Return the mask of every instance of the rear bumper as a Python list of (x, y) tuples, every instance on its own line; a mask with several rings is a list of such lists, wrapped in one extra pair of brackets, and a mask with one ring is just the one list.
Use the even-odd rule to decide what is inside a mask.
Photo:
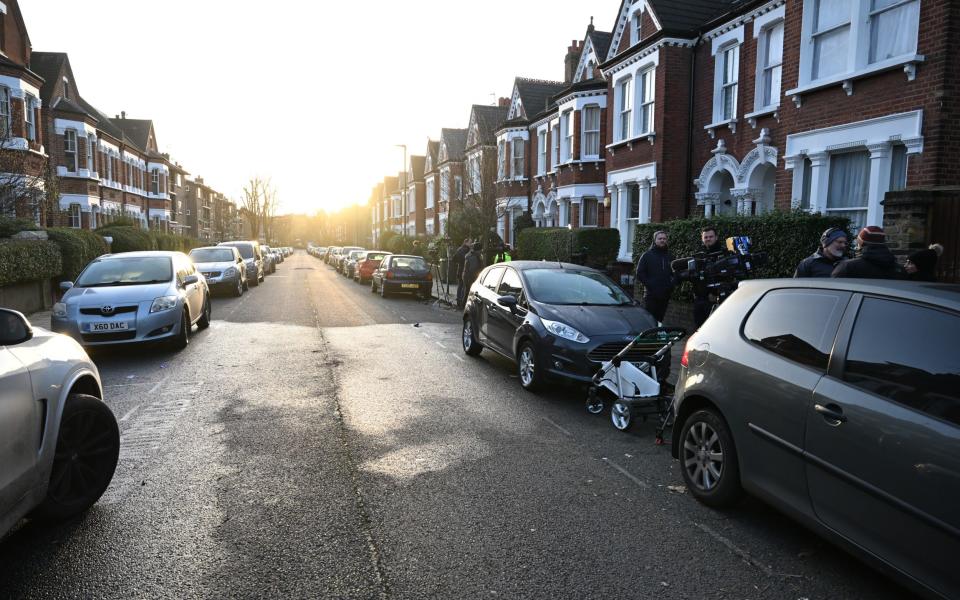
[(392, 293), (430, 294), (432, 286), (432, 282), (424, 281), (415, 281), (391, 280), (383, 279), (383, 285), (385, 292)]

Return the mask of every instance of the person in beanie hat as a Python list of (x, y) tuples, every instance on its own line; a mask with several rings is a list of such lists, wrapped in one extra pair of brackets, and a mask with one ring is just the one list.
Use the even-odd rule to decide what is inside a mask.
[(905, 266), (905, 270), (910, 280), (934, 282), (937, 281), (936, 274), (936, 265), (939, 257), (943, 252), (943, 246), (939, 244), (931, 244), (928, 249), (915, 252), (909, 255)]
[(895, 257), (886, 245), (886, 240), (884, 230), (877, 226), (867, 226), (860, 231), (857, 237), (859, 249), (857, 258), (842, 262), (836, 266), (832, 273), (832, 277), (843, 278), (893, 279), (903, 279), (904, 275), (897, 262)]
[(830, 277), (838, 264), (844, 260), (848, 242), (846, 231), (842, 228), (834, 227), (825, 230), (820, 239), (820, 248), (812, 255), (804, 259), (795, 270), (794, 278), (815, 277)]

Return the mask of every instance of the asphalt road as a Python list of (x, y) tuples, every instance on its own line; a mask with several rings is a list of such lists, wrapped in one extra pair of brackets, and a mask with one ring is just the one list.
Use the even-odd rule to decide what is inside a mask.
[(0, 542), (0, 598), (280, 597), (335, 598), (665, 598), (889, 599), (907, 596), (903, 589), (759, 502), (747, 500), (730, 512), (705, 509), (684, 492), (678, 469), (665, 447), (654, 446), (651, 423), (626, 434), (615, 431), (606, 418), (587, 415), (580, 392), (563, 387), (535, 396), (520, 389), (510, 362), (486, 352), (474, 359), (461, 353), (458, 314), (411, 299), (380, 299), (301, 251), (240, 299), (215, 298), (212, 327), (194, 335), (188, 349), (177, 354), (148, 348), (95, 352), (109, 403), (120, 421), (123, 445), (118, 470), (107, 494), (85, 516), (61, 525), (24, 521)]

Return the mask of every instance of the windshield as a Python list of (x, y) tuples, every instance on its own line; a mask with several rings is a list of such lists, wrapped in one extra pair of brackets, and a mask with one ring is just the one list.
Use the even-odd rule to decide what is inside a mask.
[(239, 252), (242, 258), (246, 259), (250, 259), (254, 258), (254, 252), (252, 244), (223, 244), (235, 247)]
[(560, 269), (531, 269), (524, 272), (529, 285), (529, 296), (534, 300), (548, 304), (569, 305), (613, 305), (632, 304), (630, 298), (611, 280), (601, 273)]
[(351, 260), (355, 260), (359, 258), (363, 253), (362, 251), (352, 251), (349, 255), (349, 259)]
[(427, 270), (426, 264), (423, 258), (417, 257), (395, 257), (391, 262), (390, 268), (416, 270)]
[(377, 261), (381, 261), (386, 255), (386, 253), (382, 253), (368, 252), (366, 255), (366, 260)]
[(77, 282), (76, 287), (88, 287), (138, 285), (169, 282), (172, 278), (172, 268), (171, 259), (166, 256), (152, 256), (149, 257), (113, 258), (94, 261), (84, 269)]
[(217, 248), (192, 249), (189, 255), (195, 263), (230, 262), (235, 259), (232, 249)]

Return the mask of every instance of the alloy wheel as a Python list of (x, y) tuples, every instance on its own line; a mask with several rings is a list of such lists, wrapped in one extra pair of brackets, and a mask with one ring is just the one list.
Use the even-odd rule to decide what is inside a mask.
[(628, 405), (619, 401), (613, 403), (611, 410), (611, 420), (616, 429), (622, 431), (626, 431), (630, 426), (632, 422), (632, 416)]
[(723, 474), (724, 464), (724, 451), (720, 437), (710, 424), (704, 421), (698, 421), (689, 428), (683, 443), (683, 465), (688, 475), (688, 479), (702, 491), (711, 491), (717, 486)]
[(519, 375), (522, 383), (525, 387), (529, 386), (533, 383), (535, 375), (535, 368), (536, 368), (533, 348), (528, 345), (522, 349), (519, 359)]
[(60, 434), (53, 463), (48, 493), (53, 500), (62, 504), (69, 505), (86, 498), (98, 496), (111, 478), (116, 461), (118, 441), (116, 437), (116, 425), (110, 426), (102, 412), (85, 410), (70, 414), (61, 425)]

